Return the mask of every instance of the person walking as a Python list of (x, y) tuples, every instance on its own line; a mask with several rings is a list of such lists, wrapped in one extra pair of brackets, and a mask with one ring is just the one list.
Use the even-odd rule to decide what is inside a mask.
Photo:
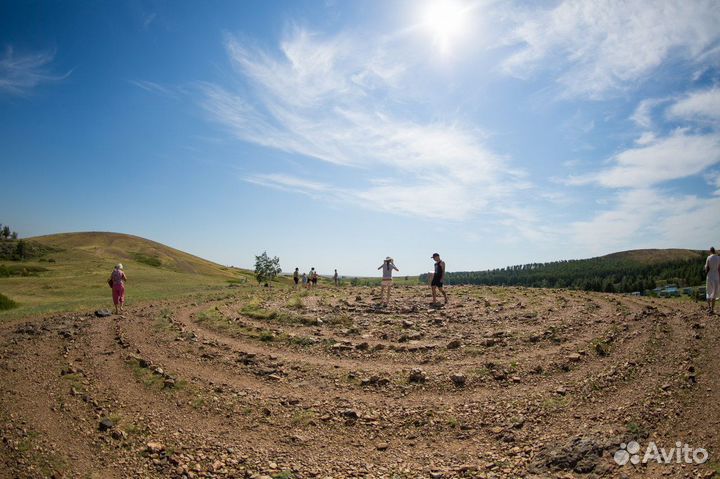
[(708, 314), (714, 314), (715, 303), (720, 293), (720, 256), (717, 255), (714, 247), (710, 247), (710, 255), (707, 257), (704, 269), (706, 276), (706, 296), (708, 304)]
[(434, 272), (431, 283), (432, 297), (432, 305), (437, 305), (436, 292), (439, 289), (444, 298), (444, 304), (448, 305), (448, 298), (447, 294), (443, 288), (446, 266), (444, 261), (442, 261), (438, 253), (434, 253), (431, 258), (435, 261)]
[(299, 268), (296, 267), (293, 274), (294, 288), (295, 289), (299, 288), (298, 287), (299, 279)]
[(303, 271), (302, 278), (302, 284), (303, 288), (307, 288), (308, 286), (308, 278), (306, 273), (304, 272)]
[(392, 276), (393, 270), (399, 272), (399, 270), (394, 264), (394, 260), (388, 256), (380, 267), (378, 267), (378, 270), (382, 269), (381, 298), (383, 306), (388, 306), (392, 284)]
[(335, 269), (333, 278), (335, 287), (338, 287), (339, 285), (339, 276), (337, 270), (338, 269)]
[(123, 264), (117, 264), (112, 272), (108, 281), (112, 288), (112, 296), (115, 309), (115, 314), (118, 314), (123, 311), (125, 300), (125, 283), (128, 279), (123, 270)]
[(317, 287), (318, 277), (317, 271), (313, 268), (311, 268), (311, 273), (310, 280), (312, 284), (312, 287), (315, 288)]

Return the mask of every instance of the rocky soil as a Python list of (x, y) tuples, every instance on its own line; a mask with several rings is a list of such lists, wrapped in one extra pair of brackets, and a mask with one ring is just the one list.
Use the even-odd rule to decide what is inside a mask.
[[(88, 312), (0, 323), (0, 477), (346, 478), (435, 478), (712, 477), (720, 468), (720, 374), (720, 316), (707, 316), (699, 303), (556, 290), (460, 287), (450, 288), (451, 302), (447, 307), (430, 308), (427, 287), (397, 287), (388, 308), (379, 307), (379, 290), (361, 287), (310, 291), (228, 289), (228, 293), (179, 303), (161, 302), (131, 306), (123, 316), (98, 317)], [(621, 444), (631, 441), (671, 448), (678, 441), (707, 449), (711, 458), (704, 464), (616, 464), (612, 457)]]

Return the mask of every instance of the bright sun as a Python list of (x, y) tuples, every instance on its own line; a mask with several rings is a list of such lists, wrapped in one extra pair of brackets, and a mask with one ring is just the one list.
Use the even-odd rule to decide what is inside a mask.
[(453, 40), (461, 34), (465, 27), (465, 19), (466, 13), (462, 7), (457, 1), (449, 0), (434, 0), (429, 3), (424, 13), (423, 23), (428, 29), (434, 37), (434, 42), (441, 52), (446, 53), (450, 50)]

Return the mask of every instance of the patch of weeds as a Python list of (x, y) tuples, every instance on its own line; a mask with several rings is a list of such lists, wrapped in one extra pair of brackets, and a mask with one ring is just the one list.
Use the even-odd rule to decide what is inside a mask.
[(550, 412), (556, 412), (560, 411), (564, 409), (568, 406), (569, 400), (564, 397), (559, 398), (548, 398), (543, 401), (542, 406), (545, 411)]
[(172, 317), (172, 312), (168, 309), (163, 309), (160, 314), (155, 320), (153, 326), (155, 330), (160, 331), (169, 331), (172, 327), (172, 323), (169, 321)]
[(69, 383), (70, 387), (81, 393), (85, 392), (84, 384), (82, 382), (82, 375), (79, 373), (74, 373), (70, 374), (61, 375), (63, 380)]
[(627, 422), (626, 427), (627, 431), (636, 439), (647, 437), (648, 433), (643, 426), (637, 423), (633, 422)]
[(317, 344), (315, 340), (311, 338), (299, 336), (288, 337), (288, 343), (304, 347), (313, 346), (311, 345)]
[(459, 426), (459, 422), (457, 418), (453, 416), (450, 416), (447, 421), (447, 425), (451, 428), (456, 428)]
[(293, 479), (296, 477), (295, 476), (292, 472), (288, 471), (284, 471), (270, 476), (274, 479)]
[(463, 349), (463, 353), (466, 355), (473, 357), (481, 356), (487, 351), (483, 348), (472, 346), (468, 346)]
[(265, 309), (261, 301), (257, 298), (253, 298), (250, 302), (245, 305), (241, 310), (241, 313), (251, 318), (264, 320), (275, 319), (278, 315), (277, 311), (270, 309)]
[(293, 414), (291, 421), (292, 425), (297, 426), (307, 426), (314, 421), (316, 417), (316, 413), (313, 411), (305, 410), (303, 411), (299, 411)]
[(327, 317), (325, 321), (329, 324), (334, 325), (345, 327), (349, 327), (353, 325), (353, 320), (349, 315), (345, 314), (334, 314)]
[(604, 357), (609, 356), (611, 349), (610, 345), (605, 339), (601, 338), (597, 338), (590, 343), (594, 351), (600, 356)]
[(275, 338), (275, 334), (270, 331), (266, 330), (262, 330), (258, 335), (258, 339), (261, 341), (266, 342), (270, 342), (274, 340)]
[(25, 452), (29, 451), (32, 447), (34, 442), (39, 434), (34, 431), (30, 431), (19, 443), (17, 447), (19, 452)]
[(720, 463), (714, 462), (708, 462), (707, 465), (709, 469), (713, 472), (714, 472), (713, 476), (711, 476), (712, 479), (716, 479), (720, 478)]
[(190, 404), (192, 408), (198, 410), (202, 409), (205, 404), (205, 399), (201, 396), (197, 396), (191, 400)]
[(17, 303), (6, 296), (0, 293), (0, 311), (12, 309), (17, 307), (19, 303)]
[(154, 373), (147, 368), (141, 367), (139, 361), (133, 358), (126, 361), (126, 362), (131, 369), (136, 379), (146, 387), (152, 389), (162, 389), (164, 384), (164, 378)]
[(475, 375), (480, 378), (487, 377), (491, 374), (490, 370), (486, 367), (475, 368), (474, 371)]
[(128, 435), (135, 436), (143, 436), (147, 434), (148, 430), (147, 425), (140, 425), (133, 423), (131, 423), (124, 428), (124, 430)]
[(287, 304), (287, 307), (293, 309), (303, 309), (304, 305), (301, 297), (296, 295), (289, 300)]

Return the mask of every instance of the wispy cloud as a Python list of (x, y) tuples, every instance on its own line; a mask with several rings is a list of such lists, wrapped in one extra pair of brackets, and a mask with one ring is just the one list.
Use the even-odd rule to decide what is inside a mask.
[(610, 158), (611, 165), (607, 168), (583, 177), (571, 178), (570, 184), (583, 185), (581, 184), (596, 183), (607, 188), (640, 188), (652, 186), (664, 182), (693, 176), (720, 162), (720, 134), (715, 133), (703, 134), (691, 134), (685, 129), (678, 129), (668, 136), (661, 138), (647, 138), (637, 147), (627, 149)]
[(63, 75), (58, 75), (51, 73), (49, 67), (55, 56), (55, 52), (49, 51), (21, 54), (17, 55), (12, 47), (8, 45), (0, 61), (0, 93), (22, 96), (28, 95), (34, 89), (41, 84), (63, 80), (69, 76), (70, 72)]
[(528, 16), (514, 31), (509, 42), (520, 45), (520, 49), (503, 62), (504, 72), (523, 77), (529, 77), (539, 65), (557, 74), (557, 80), (563, 87), (563, 95), (599, 98), (610, 92), (627, 89), (646, 77), (672, 55), (693, 62), (703, 61), (720, 37), (720, 10), (713, 0), (687, 2), (679, 0), (657, 2), (612, 0), (600, 2), (581, 0), (563, 0), (552, 9), (528, 12)]
[[(384, 211), (428, 217), (465, 218), (516, 188), (524, 187), (523, 173), (510, 167), (508, 160), (485, 146), (486, 132), (454, 120), (421, 119), (416, 115), (401, 115), (386, 105), (402, 95), (396, 90), (396, 82), (411, 66), (396, 58), (392, 62), (383, 44), (345, 35), (323, 38), (297, 27), (280, 45), (280, 56), (249, 47), (233, 36), (226, 36), (226, 47), (233, 64), (245, 84), (245, 89), (232, 90), (213, 84), (202, 84), (204, 95), (203, 105), (213, 119), (226, 126), (238, 139), (300, 155), (307, 158), (353, 168), (392, 180), (390, 184), (362, 184), (345, 196), (363, 206)], [(287, 186), (287, 178), (269, 178), (273, 184)], [(432, 198), (431, 204), (419, 206), (421, 197)]]
[(692, 195), (673, 195), (665, 191), (654, 189), (633, 189), (617, 193), (612, 203), (613, 207), (598, 214), (589, 220), (574, 223), (570, 230), (572, 239), (578, 244), (585, 245), (592, 254), (601, 254), (623, 249), (636, 248), (639, 243), (647, 247), (670, 247), (680, 245), (697, 245), (698, 239), (708, 238), (708, 232), (720, 230), (720, 217), (716, 214), (720, 206), (720, 197), (702, 198)]
[(182, 90), (175, 87), (163, 85), (159, 83), (151, 81), (143, 80), (128, 80), (129, 83), (139, 88), (148, 92), (158, 94), (164, 96), (173, 98), (177, 98), (182, 91)]
[(706, 120), (714, 122), (716, 126), (720, 126), (720, 95), (720, 88), (712, 88), (710, 89), (692, 92), (687, 95), (678, 101), (669, 108), (667, 113), (669, 117), (690, 120)]
[(654, 127), (653, 112), (654, 109), (663, 103), (669, 101), (669, 99), (662, 99), (652, 98), (643, 100), (639, 103), (630, 119), (638, 126), (645, 129), (651, 129)]

